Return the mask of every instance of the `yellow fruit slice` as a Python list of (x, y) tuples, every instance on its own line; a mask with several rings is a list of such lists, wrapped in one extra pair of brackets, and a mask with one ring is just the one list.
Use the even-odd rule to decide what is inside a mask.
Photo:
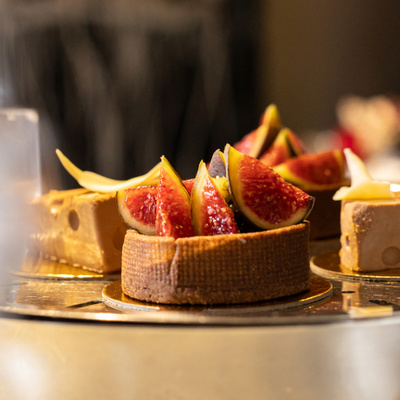
[(333, 197), (334, 200), (358, 200), (389, 199), (394, 198), (394, 194), (391, 190), (390, 183), (388, 182), (373, 180), (370, 174), (362, 160), (347, 147), (344, 152), (351, 179), (351, 187), (343, 187), (338, 190)]
[(56, 149), (56, 153), (61, 163), (67, 171), (82, 187), (94, 192), (107, 193), (115, 192), (119, 190), (141, 186), (155, 184), (158, 180), (161, 162), (159, 163), (148, 172), (141, 176), (135, 177), (125, 181), (111, 179), (100, 175), (90, 171), (82, 171), (76, 166), (58, 149)]
[(215, 178), (211, 178), (214, 183), (225, 200), (227, 202), (231, 201), (230, 200), (230, 195), (228, 187), (228, 183), (226, 177), (217, 177)]

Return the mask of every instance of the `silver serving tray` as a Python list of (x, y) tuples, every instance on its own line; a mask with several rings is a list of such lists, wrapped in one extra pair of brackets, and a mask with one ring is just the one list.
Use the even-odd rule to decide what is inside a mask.
[[(119, 274), (109, 276), (96, 273), (28, 255), (20, 270), (10, 272), (7, 280), (0, 285), (0, 312), (7, 314), (54, 319), (133, 323), (221, 325), (260, 325), (329, 323), (354, 319), (400, 317), (399, 282), (398, 278), (380, 281), (358, 280), (346, 280), (342, 275), (327, 273), (330, 265), (315, 267), (318, 255), (312, 258), (311, 289), (300, 294), (279, 299), (248, 304), (211, 306), (172, 306), (140, 302), (130, 298), (122, 293)], [(319, 249), (330, 247), (329, 242), (320, 243)]]

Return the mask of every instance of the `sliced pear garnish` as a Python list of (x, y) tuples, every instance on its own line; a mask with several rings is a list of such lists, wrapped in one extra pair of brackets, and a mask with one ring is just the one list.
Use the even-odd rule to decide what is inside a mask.
[(362, 160), (347, 147), (344, 152), (351, 179), (351, 187), (342, 187), (337, 191), (333, 197), (334, 200), (363, 200), (386, 199), (390, 199), (394, 198), (394, 194), (391, 190), (391, 184), (388, 182), (373, 180), (370, 174)]
[(67, 171), (82, 187), (94, 192), (107, 193), (114, 192), (125, 189), (141, 186), (154, 184), (158, 180), (161, 162), (156, 165), (147, 173), (141, 176), (135, 177), (125, 181), (111, 179), (90, 171), (83, 171), (76, 166), (58, 149), (56, 149), (56, 153), (61, 163)]

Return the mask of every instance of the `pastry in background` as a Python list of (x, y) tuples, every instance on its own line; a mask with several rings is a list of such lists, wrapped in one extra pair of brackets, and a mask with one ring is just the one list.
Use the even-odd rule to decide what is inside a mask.
[(127, 227), (119, 214), (116, 204), (115, 193), (99, 193), (91, 192), (85, 189), (75, 189), (71, 190), (57, 191), (53, 190), (34, 200), (31, 205), (32, 227), (28, 242), (28, 247), (31, 252), (46, 258), (76, 266), (99, 273), (110, 273), (120, 271), (122, 245)]
[(345, 154), (351, 177), (351, 187), (343, 187), (335, 194), (334, 199), (341, 203), (341, 214), (340, 261), (342, 266), (354, 271), (375, 271), (400, 268), (400, 199), (394, 190), (398, 186), (382, 181), (377, 181), (372, 178), (361, 159), (349, 149), (345, 149)]
[(333, 147), (322, 152), (310, 153), (299, 137), (290, 129), (283, 125), (277, 107), (273, 103), (267, 107), (260, 120), (259, 127), (243, 137), (234, 147), (243, 153), (253, 155), (266, 165), (272, 168), (277, 172), (287, 181), (295, 185), (315, 198), (315, 204), (313, 210), (308, 218), (310, 222), (310, 239), (315, 240), (336, 237), (340, 236), (340, 204), (332, 200), (332, 196), (340, 187), (349, 183), (345, 176), (345, 161), (341, 150)]

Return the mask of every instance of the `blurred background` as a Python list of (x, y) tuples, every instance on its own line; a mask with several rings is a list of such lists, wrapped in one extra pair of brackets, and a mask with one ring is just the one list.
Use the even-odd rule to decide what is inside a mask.
[(257, 126), (262, 112), (269, 103), (277, 104), (283, 122), (302, 138), (312, 152), (354, 141), (365, 157), (370, 157), (372, 152), (397, 157), (399, 121), (397, 96), (400, 92), (400, 3), (396, 0), (243, 0), (113, 0), (1, 0), (0, 6), (0, 107), (28, 107), (38, 110), (40, 121), (40, 144), (44, 190), (77, 187), (76, 183), (61, 167), (55, 155), (55, 148), (60, 148), (77, 166), (117, 179), (125, 179), (147, 172), (164, 153), (183, 179), (193, 177), (201, 159), (208, 160), (213, 152), (228, 142), (232, 144)]

